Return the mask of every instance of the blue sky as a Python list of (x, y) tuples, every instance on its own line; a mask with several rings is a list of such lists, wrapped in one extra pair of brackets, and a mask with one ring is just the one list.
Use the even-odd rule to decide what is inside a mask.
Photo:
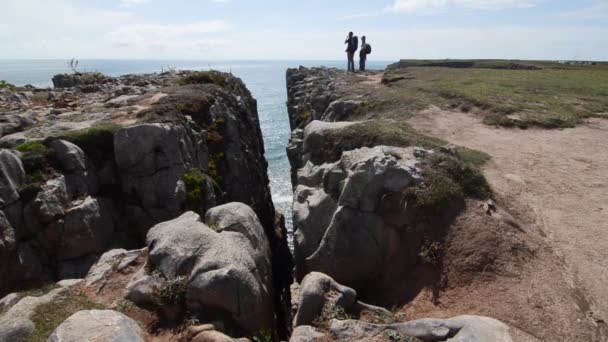
[(1, 0), (0, 25), (0, 58), (56, 58), (211, 59), (340, 59), (344, 56), (342, 43), (348, 30), (367, 36), (374, 49), (371, 59), (394, 60), (401, 58), (491, 58), (608, 60), (608, 0), (563, 1), (559, 0), (370, 0), (335, 1), (329, 0), (98, 0)]

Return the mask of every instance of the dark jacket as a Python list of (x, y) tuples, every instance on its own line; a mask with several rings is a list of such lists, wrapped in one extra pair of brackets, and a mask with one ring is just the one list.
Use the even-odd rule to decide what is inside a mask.
[(354, 35), (353, 37), (349, 37), (346, 41), (345, 39), (345, 44), (349, 44), (347, 46), (346, 52), (353, 52), (353, 54), (356, 50), (354, 44), (354, 40), (353, 42)]

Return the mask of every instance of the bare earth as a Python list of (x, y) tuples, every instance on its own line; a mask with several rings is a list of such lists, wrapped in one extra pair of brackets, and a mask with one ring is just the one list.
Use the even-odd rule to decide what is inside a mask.
[(608, 295), (608, 120), (590, 119), (583, 125), (572, 129), (556, 130), (530, 129), (526, 130), (497, 128), (484, 125), (475, 114), (444, 110), (433, 106), (408, 121), (418, 131), (464, 146), (486, 152), (493, 158), (483, 170), (498, 196), (516, 217), (526, 222), (525, 230), (539, 236), (550, 248), (549, 252), (557, 256), (561, 261), (559, 274), (554, 275), (555, 286), (569, 288), (575, 299), (577, 309), (584, 313), (592, 328), (591, 341), (607, 341)]

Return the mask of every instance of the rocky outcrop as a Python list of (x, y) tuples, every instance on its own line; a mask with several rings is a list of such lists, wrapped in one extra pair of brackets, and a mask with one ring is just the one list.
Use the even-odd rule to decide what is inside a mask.
[[(298, 278), (311, 271), (319, 271), (327, 274), (339, 282), (361, 290), (381, 277), (416, 261), (417, 252), (405, 247), (412, 243), (411, 249), (417, 245), (412, 240), (416, 234), (408, 234), (406, 227), (412, 224), (412, 209), (408, 208), (405, 192), (422, 182), (420, 165), (425, 156), (433, 152), (415, 148), (396, 148), (380, 146), (370, 149), (366, 148), (345, 152), (339, 162), (314, 166), (310, 163), (298, 171), (298, 186), (295, 191), (294, 214), (296, 263)], [(401, 197), (401, 206), (394, 206), (395, 197)], [(350, 267), (354, 263), (356, 268)]]
[[(252, 334), (274, 327), (273, 285), (270, 247), (263, 228), (252, 209), (242, 203), (232, 203), (213, 208), (207, 212), (204, 224), (198, 215), (192, 212), (187, 213), (174, 220), (162, 223), (152, 228), (148, 233), (149, 263), (151, 268), (160, 271), (161, 279), (153, 275), (138, 275), (129, 286), (128, 297), (140, 305), (148, 305), (152, 303), (162, 303), (175, 306), (178, 311), (187, 311), (204, 322), (222, 321), (236, 334)], [(177, 284), (174, 296), (167, 294), (169, 284)]]
[(88, 310), (75, 313), (62, 323), (51, 335), (47, 341), (52, 342), (102, 341), (125, 341), (141, 342), (145, 341), (142, 330), (135, 321), (121, 313), (109, 310)]
[(391, 339), (403, 338), (408, 336), (417, 338), (423, 341), (433, 342), (437, 341), (460, 342), (468, 341), (473, 342), (491, 341), (498, 342), (512, 342), (508, 326), (501, 322), (491, 318), (476, 316), (460, 316), (450, 319), (424, 319), (387, 325), (374, 324), (351, 320), (343, 321), (333, 320), (328, 329), (337, 340), (371, 340), (376, 337), (381, 336), (390, 337), (395, 336)]
[(367, 304), (357, 300), (357, 294), (354, 289), (340, 285), (330, 277), (324, 274), (316, 272), (310, 272), (302, 281), (300, 288), (300, 295), (298, 307), (294, 322), (295, 327), (310, 325), (320, 317), (325, 306), (328, 305), (340, 308), (348, 313), (354, 313), (358, 314), (363, 310), (381, 315), (391, 316), (391, 314), (388, 310)]
[[(2, 90), (0, 107), (10, 110), (0, 115), (19, 115), (23, 117), (20, 124), (0, 134), (2, 144), (10, 149), (0, 150), (0, 278), (0, 293), (66, 278), (84, 278), (103, 253), (115, 248), (137, 248), (143, 246), (148, 230), (156, 224), (173, 219), (190, 210), (203, 214), (215, 205), (237, 201), (250, 205), (266, 240), (264, 279), (267, 293), (263, 310), (288, 312), (292, 265), (285, 228), (279, 225), (271, 198), (256, 103), (242, 81), (228, 74), (214, 73), (216, 83), (189, 72), (157, 75), (133, 75), (116, 78), (90, 74), (63, 75), (55, 78), (56, 88), (52, 90), (37, 90), (25, 95), (16, 90)], [(282, 326), (286, 332), (290, 318), (286, 318)], [(103, 268), (90, 271), (96, 274), (105, 273)]]

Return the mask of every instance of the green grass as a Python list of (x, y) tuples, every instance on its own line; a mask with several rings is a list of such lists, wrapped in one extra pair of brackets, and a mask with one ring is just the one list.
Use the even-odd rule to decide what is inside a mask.
[[(529, 126), (537, 126), (547, 128), (573, 127), (587, 117), (608, 117), (608, 64), (603, 63), (593, 66), (574, 66), (548, 62), (518, 62), (522, 65), (543, 68), (539, 70), (512, 70), (508, 68), (517, 61), (475, 61), (476, 66), (464, 68), (434, 67), (421, 67), (417, 65), (430, 65), (421, 62), (409, 62), (413, 67), (388, 71), (385, 78), (405, 77), (409, 78), (391, 84), (389, 89), (382, 91), (386, 96), (381, 97), (392, 99), (396, 107), (400, 102), (404, 107), (415, 111), (430, 105), (460, 107), (467, 111), (474, 107), (483, 110), (485, 124), (525, 128)], [(417, 103), (411, 96), (418, 91), (427, 94), (419, 98), (423, 103), (416, 106), (410, 106)], [(440, 65), (445, 61), (436, 61)]]
[(189, 208), (199, 208), (202, 203), (204, 199), (204, 193), (206, 185), (207, 176), (203, 174), (200, 170), (196, 169), (192, 169), (184, 174), (182, 178), (186, 187), (186, 202)]
[(27, 337), (23, 342), (45, 342), (53, 331), (64, 321), (76, 312), (84, 310), (100, 309), (104, 309), (102, 306), (91, 301), (85, 294), (77, 292), (68, 292), (68, 293), (49, 303), (38, 306), (35, 310), (31, 319), (35, 325), (35, 329), (32, 334)]
[[(329, 155), (329, 161), (334, 161), (339, 159), (343, 151), (348, 151), (363, 147), (371, 147), (381, 145), (400, 147), (405, 147), (416, 146), (428, 149), (435, 149), (448, 144), (446, 141), (425, 135), (418, 132), (409, 125), (403, 121), (383, 120), (372, 120), (354, 124), (345, 128), (329, 132), (324, 142), (324, 146), (319, 148)], [(482, 152), (462, 147), (458, 147), (458, 151), (464, 163), (478, 167), (482, 165), (490, 159), (488, 155)], [(313, 156), (317, 151), (313, 151)]]
[(50, 165), (49, 160), (54, 152), (41, 142), (39, 141), (29, 141), (15, 146), (14, 149), (22, 153), (21, 159), (26, 175), (25, 180), (25, 184), (19, 189), (20, 195), (23, 199), (25, 201), (36, 195), (40, 187), (46, 179), (48, 174), (52, 173), (52, 169)]
[(121, 127), (120, 125), (112, 123), (103, 123), (98, 125), (85, 129), (68, 132), (58, 137), (59, 138), (70, 142), (80, 147), (90, 159), (94, 161), (98, 165), (102, 165), (105, 160), (109, 159), (113, 159), (114, 149), (114, 135)]
[(221, 86), (225, 86), (227, 81), (226, 74), (218, 71), (210, 70), (212, 71), (196, 71), (189, 74), (181, 78), (178, 83), (182, 85), (195, 84), (215, 84)]

